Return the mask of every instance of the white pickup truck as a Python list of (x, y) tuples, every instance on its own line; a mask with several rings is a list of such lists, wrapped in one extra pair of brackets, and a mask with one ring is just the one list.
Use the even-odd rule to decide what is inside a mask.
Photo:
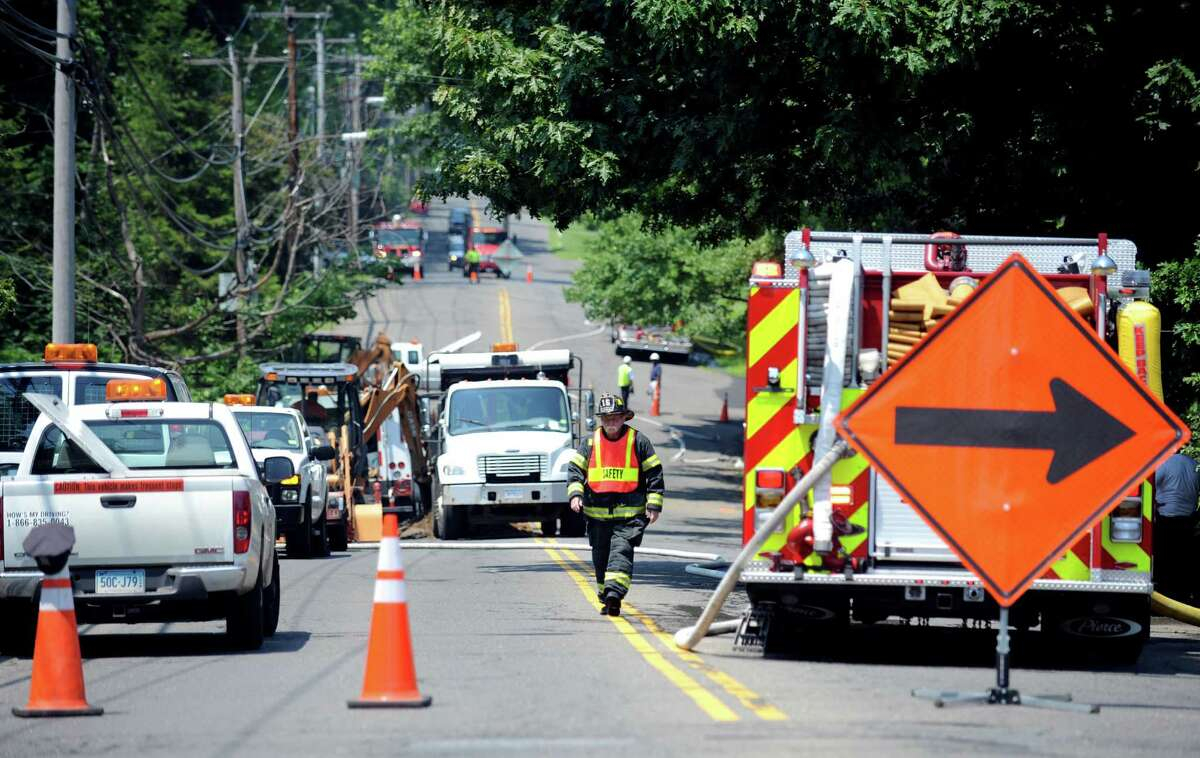
[(61, 523), (75, 528), (75, 547), (68, 564), (73, 584), (76, 614), (81, 623), (227, 620), (228, 641), (240, 649), (255, 649), (276, 630), (281, 586), (275, 553), (276, 519), (266, 483), (293, 476), (292, 461), (282, 457), (268, 458), (260, 470), (232, 412), (223, 405), (163, 401), (151, 391), (138, 396), (137, 381), (115, 380), (109, 386), (126, 384), (128, 401), (69, 407), (55, 396), (28, 393), (24, 396), (41, 411), (14, 477), (0, 481), (0, 644), (16, 653), (29, 648), (35, 624), (40, 575), (34, 560), (23, 552), (22, 542), (30, 530), (44, 523)]

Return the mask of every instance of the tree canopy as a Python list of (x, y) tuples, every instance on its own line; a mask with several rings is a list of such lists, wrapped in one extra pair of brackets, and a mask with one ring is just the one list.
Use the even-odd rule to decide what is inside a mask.
[(924, 229), (946, 226), (973, 232), (1094, 234), (1098, 231), (1135, 238), (1156, 261), (1180, 253), (1196, 234), (1189, 208), (1200, 187), (1196, 172), (1200, 146), (1197, 30), (1200, 11), (1194, 4), (927, 0), (804, 2), (769, 0), (504, 1), (401, 2), (371, 37), (390, 96), (401, 107), (431, 103), (427, 117), (411, 124), (409, 137), (428, 148), (438, 170), (425, 184), (431, 194), (483, 193), (501, 210), (523, 207), (563, 225), (586, 213), (640, 212), (650, 221), (702, 227), (712, 237), (752, 237), (814, 221), (837, 225)]

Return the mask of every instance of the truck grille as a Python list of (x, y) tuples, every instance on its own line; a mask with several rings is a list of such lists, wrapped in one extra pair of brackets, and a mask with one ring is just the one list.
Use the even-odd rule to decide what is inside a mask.
[(526, 455), (479, 456), (478, 462), (480, 471), (484, 476), (486, 482), (533, 482), (540, 481), (545, 465), (546, 455)]

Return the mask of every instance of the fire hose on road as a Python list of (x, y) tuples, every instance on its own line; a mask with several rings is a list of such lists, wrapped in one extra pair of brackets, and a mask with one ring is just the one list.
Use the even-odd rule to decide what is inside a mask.
[[(682, 649), (691, 650), (709, 633), (715, 619), (728, 596), (735, 586), (747, 562), (756, 555), (770, 534), (782, 527), (789, 513), (846, 452), (847, 444), (838, 438), (830, 449), (792, 489), (774, 511), (769, 519), (756, 532), (727, 570), (696, 623), (677, 632), (674, 637), (675, 644)], [(722, 628), (732, 625), (734, 630), (739, 622), (735, 621), (722, 622)]]
[(1167, 616), (1191, 625), (1200, 626), (1200, 609), (1183, 603), (1154, 591), (1151, 598), (1151, 607), (1153, 612), (1162, 615)]

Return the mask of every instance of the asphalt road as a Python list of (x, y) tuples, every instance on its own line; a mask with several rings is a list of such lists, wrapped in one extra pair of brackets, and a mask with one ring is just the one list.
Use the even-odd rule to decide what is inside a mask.
[[(1151, 642), (1136, 666), (1110, 668), (1088, 661), (1067, 664), (1032, 638), (1016, 638), (1013, 685), (1026, 692), (1071, 692), (1076, 700), (1102, 704), (1100, 715), (1080, 715), (1013, 707), (966, 706), (939, 710), (910, 696), (913, 687), (977, 690), (991, 685), (993, 632), (886, 624), (862, 628), (791, 657), (766, 659), (732, 652), (730, 637), (709, 638), (691, 655), (675, 650), (668, 636), (694, 618), (716, 582), (684, 572), (685, 560), (639, 557), (626, 614), (617, 620), (596, 614), (586, 554), (547, 544), (528, 550), (428, 550), (409, 543), (404, 552), (416, 669), (422, 691), (434, 699), (428, 710), (347, 710), (361, 688), (373, 589), (375, 552), (342, 553), (321, 561), (282, 560), (283, 596), (279, 633), (255, 654), (229, 653), (222, 644), (222, 624), (103, 626), (82, 629), (88, 699), (107, 710), (102, 718), (25, 721), (8, 714), (28, 696), (30, 660), (0, 658), (0, 755), (547, 755), (777, 755), (822, 752), (892, 755), (963, 754), (1006, 755), (1196, 755), (1200, 729), (1200, 633), (1156, 618)], [(540, 224), (516, 221), (512, 226), (533, 267), (534, 283), (525, 283), (523, 263), (508, 281), (487, 277), (476, 287), (435, 264), (423, 280), (385, 289), (339, 330), (372, 340), (381, 329), (395, 340), (417, 338), (433, 348), (481, 328), (481, 347), (501, 338), (501, 300), (508, 297), (513, 335), (521, 345), (579, 334), (562, 343), (584, 358), (585, 383), (604, 391), (614, 386), (617, 362), (606, 335), (561, 296), (574, 265), (545, 253), (545, 230)], [(666, 366), (663, 417), (649, 419), (643, 387), (649, 367), (636, 364), (635, 424), (652, 436), (666, 465), (668, 495), (665, 516), (649, 530), (645, 545), (733, 555), (739, 546), (737, 443), (741, 432), (740, 383), (715, 370), (696, 366)], [(429, 217), (435, 262), (444, 248), (445, 208), (435, 207)], [(518, 529), (496, 529), (482, 536), (489, 541), (531, 539)], [(726, 391), (734, 422), (716, 422)], [(736, 593), (727, 610), (735, 615), (745, 603)]]

